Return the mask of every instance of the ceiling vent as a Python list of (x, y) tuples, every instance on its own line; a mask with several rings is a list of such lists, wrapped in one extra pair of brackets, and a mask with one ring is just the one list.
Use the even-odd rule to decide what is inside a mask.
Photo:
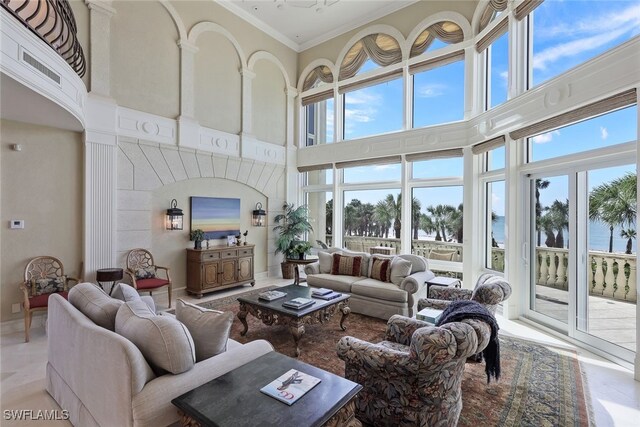
[(24, 62), (28, 64), (41, 73), (58, 84), (59, 86), (61, 81), (60, 75), (55, 72), (46, 66), (28, 53), (23, 50), (22, 53), (22, 58)]

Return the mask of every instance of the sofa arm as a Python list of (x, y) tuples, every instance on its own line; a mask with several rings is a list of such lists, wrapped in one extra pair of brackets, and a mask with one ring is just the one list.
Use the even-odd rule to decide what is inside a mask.
[(337, 345), (337, 354), (340, 359), (344, 360), (346, 365), (356, 366), (360, 369), (371, 372), (383, 372), (391, 370), (403, 376), (414, 375), (416, 374), (415, 368), (418, 364), (411, 360), (410, 353), (396, 350), (377, 344), (370, 343), (350, 336), (341, 337)]
[(428, 299), (436, 299), (449, 301), (466, 300), (471, 300), (473, 294), (473, 290), (462, 288), (456, 288), (440, 286), (430, 286), (429, 291)]
[(426, 281), (436, 276), (435, 274), (429, 270), (414, 273), (404, 278), (400, 285), (401, 289), (407, 292), (407, 296), (408, 316), (412, 317), (415, 313), (416, 304), (418, 299), (426, 296), (426, 290), (427, 288)]
[(304, 270), (305, 274), (307, 275), (314, 274), (318, 274), (320, 273), (319, 266), (319, 261), (318, 263), (317, 261), (310, 264), (305, 265)]
[(459, 322), (452, 322), (439, 327), (427, 327), (418, 329), (414, 334), (411, 343), (411, 351), (415, 353), (420, 360), (422, 365), (428, 367), (441, 365), (445, 362), (454, 358), (465, 358), (477, 352), (478, 344), (478, 339), (475, 331), (473, 327), (467, 324)]
[(394, 342), (405, 345), (410, 345), (412, 336), (417, 329), (428, 326), (433, 326), (426, 322), (411, 318), (399, 315), (394, 315), (388, 320), (385, 336), (385, 340)]
[(230, 371), (274, 350), (271, 344), (264, 340), (256, 340), (239, 347), (235, 347), (223, 353), (202, 361), (195, 364), (193, 369), (178, 375), (166, 374), (147, 383), (143, 390), (134, 397), (132, 404), (134, 424), (142, 424), (146, 426), (166, 426), (179, 421), (177, 408), (171, 404), (171, 400)]

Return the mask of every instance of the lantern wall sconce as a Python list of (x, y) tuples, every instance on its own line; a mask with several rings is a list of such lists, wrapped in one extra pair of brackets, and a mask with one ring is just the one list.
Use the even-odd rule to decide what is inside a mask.
[(266, 225), (266, 213), (267, 212), (262, 209), (262, 205), (259, 201), (256, 205), (256, 209), (252, 211), (252, 225), (256, 227), (265, 227)]
[(171, 206), (166, 212), (166, 230), (183, 230), (183, 213), (182, 209), (177, 208), (177, 202), (175, 198), (171, 202)]

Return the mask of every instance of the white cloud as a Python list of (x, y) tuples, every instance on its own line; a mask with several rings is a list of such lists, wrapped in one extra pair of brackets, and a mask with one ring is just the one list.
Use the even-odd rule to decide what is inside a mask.
[(396, 169), (398, 165), (396, 164), (386, 164), (382, 165), (378, 165), (374, 166), (374, 170), (377, 171), (381, 171), (393, 169)]
[(640, 27), (640, 3), (619, 11), (614, 11), (606, 15), (596, 15), (570, 24), (566, 23), (553, 27), (536, 26), (535, 30), (540, 38), (560, 40), (570, 38), (581, 37), (576, 39), (550, 47), (534, 55), (533, 64), (534, 69), (545, 70), (552, 63), (563, 58), (576, 56), (588, 51), (597, 49), (617, 39), (627, 33), (637, 34)]
[(363, 123), (367, 123), (372, 121), (377, 112), (377, 110), (373, 108), (355, 109), (351, 109), (345, 108), (345, 121), (349, 121)]
[(351, 105), (360, 105), (364, 104), (379, 103), (383, 97), (379, 94), (364, 90), (355, 92), (349, 93), (346, 97), (346, 103), (347, 107)]
[(508, 82), (508, 71), (504, 71), (499, 73), (500, 77), (505, 81), (503, 82)]
[(554, 131), (553, 131), (538, 135), (534, 137), (533, 138), (533, 142), (539, 144), (543, 144), (552, 141), (554, 135), (560, 135), (560, 131), (556, 130)]
[(608, 136), (608, 132), (607, 128), (601, 126), (600, 129), (601, 134), (601, 138), (604, 140), (606, 140)]
[(416, 89), (416, 96), (423, 98), (432, 98), (437, 97), (442, 95), (447, 86), (443, 84), (425, 84)]

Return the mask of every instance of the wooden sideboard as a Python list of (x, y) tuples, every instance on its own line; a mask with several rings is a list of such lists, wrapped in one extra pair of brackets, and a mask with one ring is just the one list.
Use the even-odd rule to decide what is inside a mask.
[(187, 292), (200, 297), (204, 294), (222, 289), (238, 286), (248, 283), (255, 286), (254, 271), (254, 245), (245, 245), (243, 246), (221, 246), (204, 249), (187, 249)]

